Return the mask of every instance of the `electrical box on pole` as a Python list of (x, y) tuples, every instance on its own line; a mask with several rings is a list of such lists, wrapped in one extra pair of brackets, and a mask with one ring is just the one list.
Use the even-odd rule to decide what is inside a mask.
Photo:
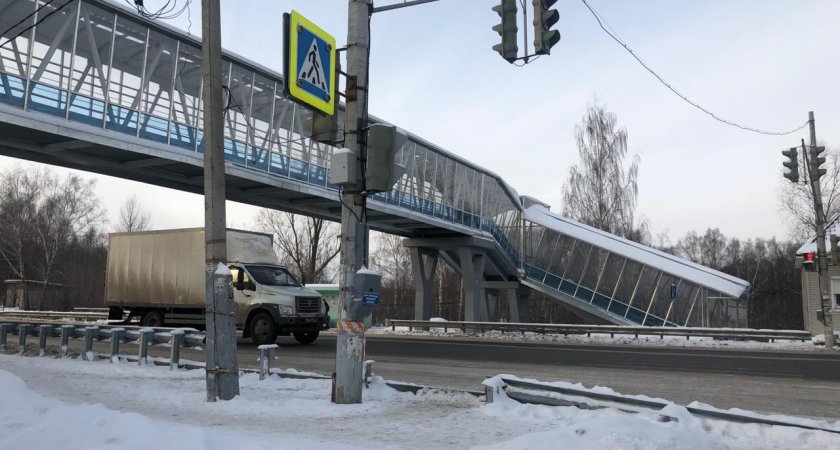
[(797, 148), (793, 147), (788, 150), (782, 151), (782, 154), (788, 158), (788, 161), (782, 163), (789, 170), (783, 176), (787, 178), (792, 182), (797, 183), (799, 180), (799, 175), (798, 152)]
[(811, 166), (810, 169), (812, 180), (815, 181), (819, 180), (823, 176), (827, 173), (826, 169), (820, 167), (826, 162), (825, 156), (819, 156), (825, 152), (825, 146), (811, 146), (809, 150), (810, 152), (810, 162)]
[(364, 170), (365, 189), (366, 193), (372, 193), (390, 191), (396, 182), (405, 172), (405, 167), (396, 163), (395, 158), (397, 153), (407, 140), (407, 136), (404, 131), (393, 125), (374, 124), (370, 126), (367, 132), (367, 158)]
[(558, 0), (532, 0), (534, 17), (533, 21), (534, 29), (534, 41), (535, 53), (539, 55), (546, 54), (550, 54), (550, 49), (561, 40), (561, 36), (559, 30), (551, 30), (551, 27), (555, 25), (559, 20), (559, 12), (555, 9), (550, 9)]
[(518, 29), (516, 22), (517, 9), (516, 0), (501, 0), (500, 4), (497, 5), (492, 8), (501, 18), (501, 22), (491, 28), (501, 36), (502, 42), (491, 47), (502, 56), (506, 60), (511, 63), (517, 59), (518, 53), (517, 37)]

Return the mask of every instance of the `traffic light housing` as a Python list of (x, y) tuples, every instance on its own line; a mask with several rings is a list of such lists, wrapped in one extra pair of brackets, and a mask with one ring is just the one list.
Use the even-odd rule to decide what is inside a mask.
[(815, 255), (812, 251), (804, 254), (803, 265), (803, 269), (806, 271), (816, 271)]
[(782, 151), (782, 154), (788, 158), (788, 161), (782, 163), (789, 170), (783, 176), (787, 178), (792, 182), (797, 183), (799, 180), (799, 174), (798, 153), (797, 148), (794, 147), (787, 150)]
[(821, 167), (826, 161), (825, 156), (819, 156), (825, 152), (825, 146), (812, 146), (810, 149), (810, 170), (812, 182), (818, 180), (826, 174), (827, 170)]
[(545, 54), (549, 54), (551, 47), (558, 43), (561, 37), (559, 30), (551, 30), (551, 27), (559, 21), (559, 12), (555, 9), (550, 9), (558, 0), (532, 0), (534, 15), (533, 26), (534, 24), (534, 41), (535, 53), (539, 55)]
[(517, 9), (516, 0), (501, 0), (500, 4), (497, 5), (492, 8), (501, 18), (501, 22), (491, 28), (501, 36), (501, 43), (494, 45), (492, 48), (502, 56), (506, 60), (511, 63), (517, 59), (518, 51), (517, 41), (518, 28), (516, 22)]

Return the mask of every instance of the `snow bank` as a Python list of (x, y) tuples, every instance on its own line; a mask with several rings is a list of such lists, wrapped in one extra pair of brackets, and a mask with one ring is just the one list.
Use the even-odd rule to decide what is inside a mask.
[(685, 337), (677, 336), (661, 336), (657, 334), (640, 334), (638, 338), (632, 335), (615, 334), (613, 338), (609, 333), (591, 333), (590, 337), (585, 334), (573, 334), (567, 335), (559, 334), (527, 332), (521, 333), (515, 332), (487, 331), (475, 333), (467, 333), (459, 328), (452, 328), (432, 327), (427, 331), (416, 329), (410, 332), (409, 327), (398, 326), (394, 331), (389, 327), (375, 327), (367, 330), (367, 334), (390, 334), (416, 336), (442, 335), (455, 337), (466, 336), (509, 341), (523, 341), (569, 343), (615, 345), (637, 345), (661, 347), (729, 348), (734, 349), (779, 350), (821, 350), (822, 346), (816, 346), (815, 343), (823, 343), (818, 336), (814, 341), (777, 340), (773, 342), (722, 340), (709, 337), (691, 337), (689, 341)]
[(98, 404), (72, 404), (45, 397), (29, 390), (22, 380), (6, 371), (0, 369), (0, 396), (3, 400), (0, 411), (0, 448), (7, 449), (42, 448), (87, 449), (110, 448), (124, 450), (176, 447), (180, 450), (223, 450), (235, 448), (262, 449), (276, 449), (279, 441), (286, 448), (338, 448), (342, 447), (302, 438), (291, 434), (278, 434), (269, 439), (232, 430), (185, 425), (162, 420), (157, 420), (135, 413), (113, 410)]
[[(588, 410), (520, 404), (500, 393), (493, 404), (483, 404), (473, 395), (425, 389), (415, 394), (396, 392), (377, 376), (372, 376), (370, 388), (364, 390), (364, 403), (357, 405), (335, 405), (330, 402), (331, 380), (291, 379), (274, 376), (259, 382), (257, 373), (240, 376), (240, 396), (229, 402), (206, 403), (204, 371), (173, 370), (130, 363), (86, 362), (70, 359), (34, 358), (0, 355), (0, 449), (36, 448), (137, 450), (150, 448), (207, 449), (347, 448), (384, 449), (411, 448), (458, 449), (466, 448), (593, 449), (669, 449), (840, 448), (840, 436), (824, 432), (763, 425), (744, 425), (693, 417), (682, 407), (672, 404), (661, 410), (632, 414), (613, 409)], [(660, 422), (660, 415), (675, 417), (678, 421)], [(615, 394), (612, 390), (598, 386), (594, 391)], [(557, 386), (581, 387), (558, 381)]]

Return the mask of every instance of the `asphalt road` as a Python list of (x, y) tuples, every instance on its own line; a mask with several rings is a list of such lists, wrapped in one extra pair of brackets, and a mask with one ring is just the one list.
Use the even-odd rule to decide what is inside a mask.
[[(840, 418), (840, 353), (817, 351), (790, 352), (596, 345), (514, 342), (475, 338), (414, 337), (390, 335), (367, 335), (366, 358), (375, 360), (374, 373), (387, 379), (452, 389), (482, 391), (481, 382), (485, 377), (503, 373), (549, 381), (561, 380), (581, 383), (587, 386), (606, 386), (624, 394), (641, 394), (668, 399), (683, 404), (698, 401), (723, 408), (740, 408), (805, 416)], [(331, 374), (335, 364), (335, 335), (328, 332), (311, 345), (299, 345), (291, 338), (280, 338), (278, 356), (272, 366)], [(238, 344), (239, 366), (256, 368), (259, 351), (251, 342), (240, 338)], [(182, 358), (203, 361), (204, 351), (184, 350)], [(168, 348), (161, 347), (152, 349), (153, 356), (168, 356)], [(108, 353), (108, 343), (99, 343), (96, 350)], [(82, 345), (80, 340), (72, 341), (71, 349), (78, 351)]]

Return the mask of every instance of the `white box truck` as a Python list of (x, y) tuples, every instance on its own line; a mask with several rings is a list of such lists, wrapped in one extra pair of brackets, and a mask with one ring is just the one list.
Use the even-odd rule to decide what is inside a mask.
[[(205, 241), (203, 228), (193, 228), (142, 232), (114, 233), (109, 235), (105, 298), (111, 319), (139, 320), (144, 327), (185, 325), (203, 328), (205, 323)], [(318, 292), (303, 288), (285, 268), (281, 267), (272, 246), (272, 235), (227, 229), (227, 249), (228, 265), (233, 277), (236, 324), (246, 338), (250, 337), (256, 345), (274, 343), (279, 335), (293, 335), (300, 344), (311, 344), (329, 324), (327, 305)]]

